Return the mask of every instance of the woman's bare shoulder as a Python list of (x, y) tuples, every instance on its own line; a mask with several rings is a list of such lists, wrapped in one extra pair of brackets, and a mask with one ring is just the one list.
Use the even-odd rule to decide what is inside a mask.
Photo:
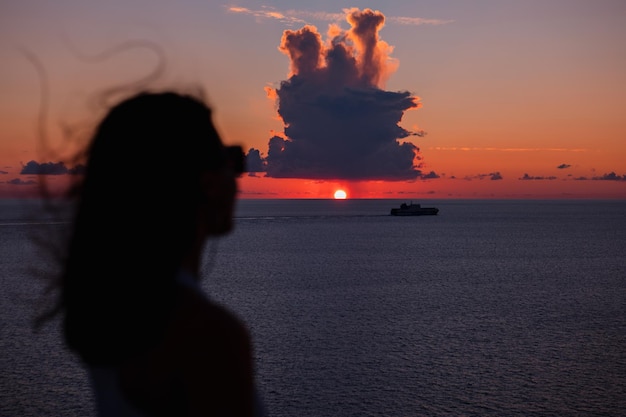
[(173, 324), (176, 328), (173, 334), (179, 358), (178, 370), (185, 381), (188, 401), (192, 410), (222, 410), (226, 414), (240, 416), (252, 415), (253, 399), (253, 370), (251, 342), (248, 331), (243, 321), (229, 310), (192, 291), (185, 291), (180, 298), (182, 302), (178, 307)]
[(247, 345), (250, 343), (248, 330), (242, 319), (225, 307), (210, 300), (202, 294), (190, 289), (185, 288), (180, 290), (172, 320), (172, 331), (176, 336), (174, 337), (184, 340), (192, 339), (197, 344), (207, 343), (214, 347), (218, 344), (227, 344), (234, 343)]

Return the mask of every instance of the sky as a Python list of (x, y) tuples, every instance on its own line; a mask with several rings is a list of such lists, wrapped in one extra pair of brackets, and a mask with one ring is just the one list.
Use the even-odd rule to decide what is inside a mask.
[[(105, 2), (70, 0), (8, 0), (0, 5), (0, 197), (35, 196), (41, 178), (53, 187), (62, 187), (76, 171), (69, 158), (89, 139), (89, 133), (113, 99), (136, 87), (190, 91), (203, 90), (214, 112), (214, 120), (225, 143), (242, 145), (248, 154), (249, 173), (240, 178), (240, 198), (331, 198), (337, 189), (343, 189), (349, 198), (445, 199), (454, 198), (626, 198), (626, 3), (621, 0), (477, 0), (311, 1), (111, 0)], [(167, 175), (167, 161), (156, 161), (151, 180)]]

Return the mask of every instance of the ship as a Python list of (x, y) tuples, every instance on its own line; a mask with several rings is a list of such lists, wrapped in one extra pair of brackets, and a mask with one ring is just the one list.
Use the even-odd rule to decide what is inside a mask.
[(438, 215), (439, 209), (435, 207), (423, 207), (419, 204), (413, 204), (412, 202), (408, 204), (404, 203), (401, 204), (400, 208), (392, 208), (390, 214), (396, 216), (408, 216), (431, 215)]

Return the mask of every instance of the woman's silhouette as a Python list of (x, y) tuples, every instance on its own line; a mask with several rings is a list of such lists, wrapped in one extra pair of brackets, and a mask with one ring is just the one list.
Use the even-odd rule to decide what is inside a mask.
[(244, 156), (240, 147), (224, 146), (214, 126), (209, 108), (202, 99), (171, 92), (143, 92), (121, 102), (111, 109), (97, 127), (86, 153), (86, 167), (83, 179), (73, 191), (77, 205), (60, 280), (61, 294), (59, 309), (63, 314), (65, 341), (82, 360), (91, 375), (99, 416), (145, 415), (150, 416), (250, 416), (261, 412), (255, 393), (251, 340), (246, 326), (233, 313), (211, 301), (200, 289), (198, 282), (203, 249), (206, 239), (223, 235), (231, 231), (237, 188), (236, 177), (243, 172)]

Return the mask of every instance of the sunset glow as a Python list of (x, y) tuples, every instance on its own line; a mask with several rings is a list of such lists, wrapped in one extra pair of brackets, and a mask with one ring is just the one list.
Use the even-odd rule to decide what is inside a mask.
[[(79, 0), (56, 2), (27, 0), (7, 3), (0, 14), (0, 58), (4, 64), (0, 73), (0, 112), (6, 121), (0, 125), (0, 198), (38, 196), (38, 170), (64, 162), (68, 169), (46, 174), (46, 182), (56, 186), (70, 182), (71, 150), (89, 140), (89, 134), (110, 103), (139, 88), (203, 91), (214, 112), (215, 123), (226, 144), (241, 144), (248, 156), (249, 174), (239, 178), (240, 198), (337, 198), (333, 193), (342, 188), (350, 198), (626, 198), (626, 120), (623, 116), (623, 99), (626, 95), (626, 57), (620, 40), (626, 38), (626, 7), (621, 3), (570, 2), (566, 0), (515, 2), (479, 0), (475, 7), (453, 7), (447, 2), (380, 2), (378, 10), (361, 1), (321, 3), (294, 1), (287, 7), (274, 0), (259, 6), (246, 1), (226, 6), (204, 1), (202, 8), (190, 1), (156, 8), (147, 0), (128, 3), (115, 0), (85, 8)], [(155, 161), (154, 171), (145, 175), (154, 181), (167, 174), (167, 163)], [(144, 178), (127, 178), (139, 184)]]

